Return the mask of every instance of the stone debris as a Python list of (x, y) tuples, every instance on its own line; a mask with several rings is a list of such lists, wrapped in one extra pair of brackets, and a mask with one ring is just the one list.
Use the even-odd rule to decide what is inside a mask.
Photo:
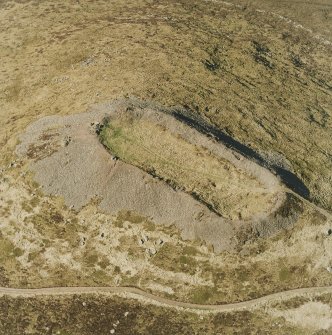
[(149, 241), (149, 237), (147, 235), (141, 234), (142, 238), (142, 239), (144, 242), (148, 242)]
[(143, 238), (139, 239), (139, 245), (142, 245), (146, 242), (142, 239)]
[[(29, 159), (29, 167), (34, 175), (34, 180), (41, 186), (45, 194), (63, 196), (66, 205), (72, 210), (78, 211), (97, 196), (101, 200), (97, 209), (107, 213), (116, 213), (124, 209), (129, 209), (151, 219), (154, 223), (166, 225), (173, 223), (180, 230), (182, 238), (191, 240), (199, 238), (212, 245), (216, 252), (232, 249), (235, 243), (233, 237), (235, 233), (234, 225), (231, 221), (219, 216), (194, 197), (180, 190), (176, 191), (168, 184), (160, 180), (155, 179), (148, 173), (134, 166), (121, 161), (102, 146), (96, 133), (101, 129), (105, 115), (116, 119), (119, 111), (128, 106), (129, 100), (122, 100), (96, 107), (93, 111), (76, 115), (64, 116), (52, 116), (40, 119), (29, 126), (20, 138), (21, 142), (16, 149), (17, 156)], [(222, 144), (211, 141), (205, 135), (173, 118), (170, 114), (171, 110), (166, 112), (157, 106), (149, 106), (136, 100), (132, 102), (138, 108), (129, 113), (135, 113), (135, 117), (148, 119), (157, 124), (166, 124), (170, 130), (186, 138), (190, 143), (205, 146), (214, 151), (216, 155), (228, 159), (235, 167), (242, 168), (257, 177), (267, 191), (276, 192), (272, 207), (281, 204), (284, 198), (278, 179), (267, 170), (248, 160), (240, 164), (233, 158), (233, 153)], [(28, 153), (31, 145), (37, 146), (43, 144), (42, 139), (45, 132), (49, 131), (50, 127), (56, 131), (57, 137), (50, 137), (50, 144), (55, 146), (54, 151), (50, 154), (47, 148), (41, 148), (39, 160), (30, 159)], [(151, 245), (147, 236), (141, 236), (140, 244), (151, 250), (148, 254), (153, 255), (164, 242), (160, 241)], [(259, 222), (264, 218), (269, 219), (270, 212), (263, 212), (258, 215)], [(62, 145), (57, 146), (59, 137), (66, 142)], [(203, 219), (197, 219), (198, 213), (204, 213)]]
[(154, 248), (150, 248), (149, 251), (149, 255), (152, 256), (156, 254), (157, 252), (158, 251)]
[(64, 145), (65, 147), (69, 145), (72, 140), (73, 139), (69, 136), (66, 136), (63, 143), (63, 147)]
[(157, 239), (159, 240), (156, 240), (155, 244), (157, 245), (161, 245), (165, 242), (161, 239)]

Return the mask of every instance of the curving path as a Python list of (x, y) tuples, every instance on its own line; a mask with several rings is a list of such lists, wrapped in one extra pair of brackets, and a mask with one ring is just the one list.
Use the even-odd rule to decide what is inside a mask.
[(79, 294), (131, 294), (135, 299), (142, 298), (148, 303), (157, 304), (161, 304), (168, 307), (182, 308), (196, 310), (202, 310), (214, 312), (228, 312), (246, 309), (255, 309), (267, 304), (275, 301), (289, 299), (303, 295), (311, 295), (332, 294), (332, 286), (328, 286), (326, 287), (313, 287), (296, 289), (284, 291), (268, 295), (255, 299), (241, 302), (218, 305), (206, 305), (175, 301), (148, 293), (138, 288), (132, 287), (60, 287), (38, 288), (25, 289), (19, 288), (12, 288), (0, 287), (0, 297), (6, 296), (17, 297), (55, 296)]

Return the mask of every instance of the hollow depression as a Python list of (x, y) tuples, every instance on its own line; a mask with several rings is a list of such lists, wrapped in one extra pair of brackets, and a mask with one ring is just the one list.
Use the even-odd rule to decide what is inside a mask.
[(289, 199), (285, 192), (285, 188), (276, 176), (267, 169), (233, 151), (220, 143), (173, 117), (172, 110), (154, 104), (132, 100), (121, 100), (98, 106), (90, 112), (67, 116), (52, 116), (43, 118), (30, 125), (21, 137), (21, 142), (17, 149), (17, 154), (26, 159), (35, 179), (39, 183), (46, 194), (63, 197), (67, 205), (78, 211), (93, 199), (98, 199), (99, 209), (104, 212), (114, 214), (122, 210), (134, 211), (157, 224), (176, 225), (184, 239), (200, 239), (213, 246), (216, 252), (233, 248), (238, 243), (237, 234), (239, 230), (249, 228), (258, 229), (258, 235), (269, 235), (296, 222), (294, 216), (286, 217), (278, 212)]

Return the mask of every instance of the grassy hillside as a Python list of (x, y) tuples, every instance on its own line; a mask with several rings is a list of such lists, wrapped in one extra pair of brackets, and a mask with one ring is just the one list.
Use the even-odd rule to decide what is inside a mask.
[(18, 135), (30, 121), (44, 115), (78, 113), (96, 103), (128, 95), (154, 100), (165, 105), (187, 105), (198, 113), (203, 114), (219, 127), (240, 141), (285, 166), (299, 177), (310, 189), (312, 198), (323, 207), (331, 208), (332, 191), (331, 134), (331, 47), (311, 33), (275, 16), (267, 15), (249, 7), (238, 7), (214, 1), (141, 1), (86, 1), (71, 3), (56, 1), (4, 2), (0, 14), (0, 37), (3, 42), (0, 51), (2, 61), (0, 74), (1, 134), (1, 155), (9, 162)]

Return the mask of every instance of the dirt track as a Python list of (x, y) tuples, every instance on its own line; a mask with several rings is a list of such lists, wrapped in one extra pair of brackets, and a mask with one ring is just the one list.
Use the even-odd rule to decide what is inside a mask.
[(329, 293), (332, 293), (332, 286), (326, 287), (315, 287), (303, 288), (279, 292), (251, 300), (242, 302), (218, 305), (205, 305), (174, 301), (166, 298), (156, 296), (134, 287), (57, 287), (30, 289), (21, 289), (0, 287), (0, 296), (21, 296), (25, 297), (38, 296), (45, 296), (50, 295), (57, 296), (62, 295), (85, 294), (130, 294), (131, 297), (145, 299), (154, 304), (162, 304), (168, 307), (174, 307), (198, 310), (202, 310), (220, 312), (225, 312), (236, 311), (246, 309), (255, 309), (261, 307), (261, 306), (275, 301), (289, 299), (303, 295), (317, 295)]

